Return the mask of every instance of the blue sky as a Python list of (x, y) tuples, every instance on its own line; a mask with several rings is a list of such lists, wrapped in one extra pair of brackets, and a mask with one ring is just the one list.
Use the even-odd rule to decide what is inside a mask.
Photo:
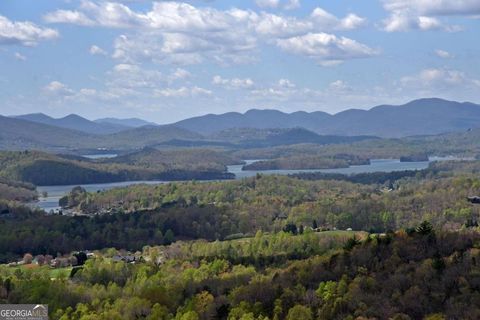
[(7, 115), (41, 112), (57, 117), (75, 113), (91, 119), (103, 117), (139, 117), (160, 123), (166, 123), (197, 115), (247, 110), (251, 108), (273, 108), (288, 112), (300, 110), (335, 113), (348, 108), (368, 108), (380, 104), (400, 104), (416, 98), (432, 96), (461, 101), (480, 102), (480, 0), (392, 0), (364, 1), (354, 0), (332, 1), (282, 0), (210, 1), (195, 0), (183, 2), (130, 0), (118, 1), (74, 1), (1, 0), (0, 8), (0, 114)]

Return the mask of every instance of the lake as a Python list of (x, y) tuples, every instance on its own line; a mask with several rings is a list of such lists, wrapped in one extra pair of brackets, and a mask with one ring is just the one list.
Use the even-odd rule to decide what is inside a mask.
[[(265, 174), (278, 174), (285, 175), (304, 172), (320, 172), (329, 173), (352, 174), (376, 172), (388, 172), (410, 170), (419, 170), (426, 169), (431, 161), (461, 160), (459, 158), (451, 157), (431, 157), (429, 161), (417, 162), (401, 162), (397, 159), (373, 159), (369, 165), (361, 165), (351, 166), (347, 168), (325, 169), (297, 170), (273, 170), (251, 171), (242, 171), (243, 165), (235, 165), (227, 166), (228, 172), (235, 174), (236, 179), (240, 179), (254, 176), (258, 173)], [(40, 197), (39, 201), (33, 204), (46, 211), (61, 209), (58, 205), (58, 200), (72, 190), (71, 189), (78, 185), (62, 185), (60, 186), (38, 186), (37, 189), (40, 195), (44, 192), (47, 192), (47, 197)], [(99, 190), (107, 190), (118, 187), (123, 187), (136, 184), (148, 184), (153, 185), (167, 183), (171, 181), (129, 181), (125, 182), (120, 182), (97, 184), (86, 184), (80, 185), (90, 192), (95, 192)], [(245, 160), (246, 163), (249, 164), (260, 160)]]
[(97, 159), (103, 159), (114, 158), (118, 156), (117, 154), (85, 154), (87, 155), (82, 155), (82, 157), (94, 160)]
[[(61, 198), (71, 191), (74, 187), (79, 185), (59, 185), (57, 186), (37, 186), (37, 190), (39, 194), (39, 201), (33, 204), (48, 212), (51, 210), (56, 210), (60, 209), (58, 203)], [(104, 183), (100, 184), (84, 184), (80, 185), (84, 188), (89, 192), (95, 192), (99, 190), (107, 190), (118, 187), (123, 187), (136, 184), (150, 184), (154, 185), (157, 184), (168, 183), (165, 181), (129, 181), (125, 182)], [(47, 197), (40, 196), (45, 192), (47, 193)]]
[[(242, 171), (243, 165), (236, 165), (228, 166), (228, 171), (235, 174), (237, 179), (255, 176), (257, 173), (266, 174), (278, 174), (285, 175), (306, 172), (304, 173), (319, 172), (327, 173), (348, 174), (368, 173), (375, 172), (388, 172), (410, 170), (420, 170), (428, 168), (429, 162), (436, 161), (459, 160), (461, 159), (454, 157), (431, 157), (429, 161), (413, 162), (402, 162), (398, 159), (375, 159), (371, 160), (369, 165), (354, 165), (347, 168), (321, 169), (295, 170), (271, 170), (249, 171)], [(245, 160), (247, 165), (260, 160)]]

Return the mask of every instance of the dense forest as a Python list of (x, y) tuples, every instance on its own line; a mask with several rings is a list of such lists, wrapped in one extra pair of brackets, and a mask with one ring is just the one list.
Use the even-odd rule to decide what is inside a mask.
[(337, 154), (332, 157), (306, 156), (307, 155), (299, 156), (295, 156), (284, 158), (280, 158), (272, 160), (263, 160), (254, 162), (243, 166), (241, 170), (278, 170), (301, 169), (321, 169), (342, 168), (346, 168), (352, 165), (367, 165), (371, 163), (368, 159), (349, 154)]
[[(426, 170), (349, 175), (305, 173), (290, 176), (258, 175), (240, 180), (202, 182), (192, 181), (153, 185), (138, 185), (91, 193), (78, 186), (60, 200), (60, 205), (80, 215), (48, 214), (21, 204), (38, 197), (31, 183), (12, 181), (9, 175), (2, 175), (0, 201), (0, 264), (22, 259), (22, 264), (0, 265), (0, 303), (48, 303), (51, 319), (198, 319), (288, 319), (477, 319), (480, 315), (479, 274), (480, 206), (469, 201), (469, 197), (480, 195), (480, 161), (433, 162)], [(148, 149), (111, 160), (90, 160), (69, 156), (54, 156), (60, 161), (101, 166), (129, 166), (133, 167), (162, 166), (166, 150)], [(41, 153), (12, 153), (3, 157), (5, 172), (29, 158), (42, 157)], [(42, 262), (48, 257), (86, 256), (89, 251), (89, 257), (66, 267), (50, 267)], [(188, 158), (189, 152), (170, 150), (172, 157)], [(224, 154), (213, 155), (221, 163), (236, 160)], [(197, 151), (191, 151), (192, 160)]]
[(0, 177), (15, 181), (23, 181), (39, 185), (65, 185), (91, 183), (101, 183), (121, 181), (144, 180), (190, 180), (194, 179), (205, 180), (234, 178), (231, 174), (226, 172), (226, 165), (238, 163), (238, 160), (224, 154), (210, 150), (180, 150), (160, 151), (152, 148), (148, 148), (134, 153), (113, 159), (99, 160), (92, 160), (82, 157), (67, 155), (55, 155), (37, 151), (12, 152), (8, 151), (0, 152)]
[(139, 210), (156, 210), (165, 206), (190, 207), (212, 205), (217, 208), (225, 208), (241, 219), (241, 232), (251, 232), (260, 228), (264, 230), (279, 230), (287, 222), (310, 226), (314, 220), (320, 225), (330, 228), (362, 230), (382, 232), (411, 226), (427, 219), (437, 226), (456, 228), (462, 226), (468, 220), (479, 220), (480, 208), (467, 201), (467, 197), (480, 193), (480, 179), (468, 173), (478, 170), (478, 162), (435, 163), (429, 169), (417, 172), (381, 174), (377, 173), (346, 177), (343, 182), (334, 175), (321, 176), (322, 179), (313, 179), (309, 174), (297, 177), (275, 176), (259, 176), (242, 180), (204, 183), (191, 182), (152, 186), (140, 185), (110, 190), (105, 192), (87, 194), (77, 202), (78, 209), (85, 213), (113, 210), (114, 211), (135, 212)]
[(480, 315), (480, 268), (479, 233), (471, 231), (451, 232), (436, 231), (425, 221), (413, 229), (380, 235), (353, 236), (346, 241), (333, 235), (324, 235), (308, 232), (298, 235), (283, 233), (268, 236), (261, 233), (246, 241), (176, 243), (168, 246), (158, 247), (147, 246), (135, 254), (140, 260), (135, 264), (112, 260), (116, 250), (103, 250), (69, 273), (57, 273), (53, 279), (49, 270), (42, 267), (23, 269), (0, 266), (0, 303), (48, 303), (52, 319), (241, 319), (285, 319), (289, 320), (330, 319), (478, 319)]
[(24, 253), (44, 254), (65, 253), (73, 250), (98, 249), (109, 247), (137, 250), (146, 244), (158, 244), (185, 239), (223, 240), (255, 234), (259, 230), (276, 233), (285, 230), (290, 231), (310, 229), (329, 230), (360, 230), (379, 233), (413, 227), (425, 220), (444, 230), (456, 230), (477, 225), (480, 217), (480, 206), (467, 202), (467, 197), (480, 194), (480, 179), (470, 175), (480, 169), (479, 162), (434, 163), (427, 170), (345, 176), (341, 179), (336, 175), (265, 176), (259, 175), (244, 180), (205, 182), (181, 182), (157, 185), (139, 185), (113, 189), (108, 191), (89, 193), (81, 188), (74, 188), (70, 194), (60, 200), (60, 204), (64, 207), (84, 214), (84, 216), (56, 215), (45, 216), (40, 212), (30, 212), (13, 208), (8, 211), (0, 226), (0, 246), (4, 261), (20, 256)]
[(232, 153), (237, 157), (243, 159), (269, 159), (288, 158), (298, 156), (314, 156), (328, 158), (334, 157), (335, 155), (348, 154), (367, 159), (384, 159), (417, 158), (421, 155), (424, 160), (425, 155), (432, 156), (448, 156), (453, 155), (459, 157), (475, 157), (480, 155), (480, 148), (478, 144), (480, 137), (480, 128), (462, 133), (453, 133), (430, 136), (425, 136), (407, 137), (399, 139), (369, 139), (346, 143), (334, 143), (325, 145), (321, 145), (313, 143), (299, 143), (291, 145), (283, 145), (233, 150)]

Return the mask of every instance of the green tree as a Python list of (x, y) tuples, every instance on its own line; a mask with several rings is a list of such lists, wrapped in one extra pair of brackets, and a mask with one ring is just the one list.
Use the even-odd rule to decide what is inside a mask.
[(286, 320), (313, 320), (312, 313), (311, 309), (307, 307), (300, 305), (296, 305), (290, 309), (287, 315)]

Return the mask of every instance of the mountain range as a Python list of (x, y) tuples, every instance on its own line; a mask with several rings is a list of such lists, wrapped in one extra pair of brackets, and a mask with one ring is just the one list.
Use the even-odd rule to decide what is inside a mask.
[(245, 127), (262, 129), (271, 128), (287, 128), (302, 127), (319, 134), (352, 136), (361, 135), (370, 135), (382, 137), (402, 137), (416, 135), (427, 135), (462, 131), (472, 128), (480, 127), (480, 105), (467, 102), (463, 103), (434, 98), (415, 100), (401, 106), (387, 105), (381, 105), (368, 110), (350, 109), (333, 115), (323, 112), (302, 112), (286, 113), (276, 110), (261, 110), (253, 109), (243, 113), (230, 112), (218, 115), (210, 114), (183, 120), (172, 125), (203, 134), (209, 134), (228, 129)]
[(93, 121), (100, 124), (110, 124), (117, 125), (125, 127), (135, 128), (144, 126), (148, 125), (152, 126), (156, 125), (155, 123), (146, 121), (142, 119), (136, 118), (119, 119), (117, 118), (101, 118)]
[(62, 118), (54, 118), (49, 116), (42, 113), (35, 113), (33, 114), (29, 114), (17, 116), (13, 117), (15, 118), (48, 125), (63, 128), (86, 132), (93, 134), (108, 134), (118, 132), (129, 129), (131, 127), (117, 123), (105, 122), (98, 123), (94, 121), (91, 121), (75, 114), (71, 114), (66, 116)]
[[(350, 109), (333, 115), (319, 111), (310, 113), (302, 111), (291, 113), (286, 113), (276, 110), (261, 110), (253, 109), (243, 113), (231, 112), (217, 115), (211, 114), (187, 119), (168, 125), (158, 125), (139, 119), (127, 119), (105, 118), (92, 121), (73, 114), (65, 117), (56, 119), (40, 113), (11, 117), (0, 116), (0, 149), (43, 149), (56, 150), (89, 149), (136, 149), (171, 142), (170, 145), (183, 146), (212, 145), (227, 146), (232, 143), (238, 146), (271, 146), (284, 144), (307, 143), (327, 144), (332, 143), (343, 143), (375, 137), (394, 138), (419, 135), (431, 135), (452, 132), (464, 132), (473, 128), (480, 128), (480, 105), (467, 102), (462, 103), (434, 98), (415, 100), (401, 106), (383, 105), (367, 110)], [(359, 137), (351, 139), (339, 138), (339, 136)]]

